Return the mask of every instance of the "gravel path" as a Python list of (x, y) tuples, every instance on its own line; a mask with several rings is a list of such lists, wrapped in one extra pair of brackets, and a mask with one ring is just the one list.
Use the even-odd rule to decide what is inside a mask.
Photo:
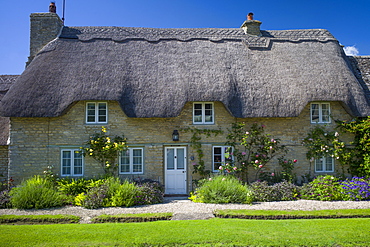
[(185, 197), (170, 197), (165, 198), (165, 202), (160, 204), (140, 206), (127, 208), (116, 207), (96, 209), (87, 209), (80, 207), (70, 206), (59, 208), (35, 210), (1, 209), (0, 210), (0, 215), (14, 214), (18, 215), (65, 214), (69, 214), (82, 217), (80, 223), (90, 223), (90, 220), (94, 217), (103, 214), (108, 214), (112, 215), (116, 214), (135, 213), (145, 213), (168, 212), (174, 213), (173, 220), (182, 220), (205, 219), (213, 218), (213, 211), (219, 209), (243, 209), (266, 210), (313, 210), (336, 209), (359, 209), (370, 208), (370, 201), (320, 201), (306, 200), (290, 201), (268, 202), (258, 202), (251, 205), (245, 204), (213, 204), (195, 203), (189, 200)]

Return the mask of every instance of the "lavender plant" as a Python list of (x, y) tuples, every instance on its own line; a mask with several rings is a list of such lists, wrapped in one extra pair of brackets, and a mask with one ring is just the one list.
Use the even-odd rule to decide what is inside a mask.
[(344, 181), (340, 182), (341, 192), (343, 195), (343, 199), (346, 200), (362, 201), (363, 200), (370, 200), (370, 178), (358, 177), (354, 177), (351, 179), (347, 179)]

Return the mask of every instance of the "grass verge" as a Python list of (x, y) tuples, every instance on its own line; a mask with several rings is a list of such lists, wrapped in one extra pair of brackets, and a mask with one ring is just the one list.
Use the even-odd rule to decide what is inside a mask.
[(350, 209), (328, 210), (322, 210), (306, 211), (292, 210), (288, 211), (282, 210), (236, 210), (229, 209), (225, 210), (219, 210), (215, 211), (215, 216), (219, 218), (229, 218), (252, 219), (268, 219), (272, 220), (281, 219), (318, 219), (322, 218), (326, 219), (333, 218), (370, 218), (370, 209)]
[(80, 217), (72, 215), (0, 215), (0, 224), (54, 224), (64, 224), (79, 223)]
[(225, 219), (214, 218), (210, 220), (164, 221), (123, 224), (108, 223), (104, 224), (26, 225), (0, 225), (0, 246), (119, 246), (368, 246), (370, 239), (370, 219), (325, 219), (270, 221), (260, 220)]
[(102, 215), (95, 217), (92, 219), (92, 223), (121, 223), (140, 222), (148, 222), (162, 220), (169, 220), (173, 217), (173, 213), (147, 213), (145, 214), (129, 214), (109, 215)]

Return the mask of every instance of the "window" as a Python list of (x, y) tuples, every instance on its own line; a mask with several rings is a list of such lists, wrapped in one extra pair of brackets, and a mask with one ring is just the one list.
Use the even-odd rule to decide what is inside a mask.
[(86, 105), (86, 123), (97, 124), (103, 123), (107, 123), (107, 103), (105, 102), (88, 102)]
[(221, 165), (231, 161), (233, 161), (233, 159), (231, 155), (229, 155), (229, 153), (231, 149), (231, 147), (227, 146), (214, 146), (213, 149), (213, 172), (217, 172), (220, 170), (218, 170)]
[(334, 172), (334, 159), (331, 157), (321, 157), (323, 158), (315, 159), (315, 172)]
[(119, 173), (122, 174), (142, 174), (143, 172), (143, 148), (128, 148), (126, 151), (122, 151), (119, 160)]
[(61, 150), (61, 175), (64, 176), (83, 176), (83, 156), (80, 150), (78, 148), (77, 150), (71, 149), (65, 149)]
[(330, 123), (330, 104), (328, 103), (312, 103), (311, 106), (311, 123)]
[(194, 103), (193, 106), (193, 124), (214, 124), (214, 118), (213, 103)]

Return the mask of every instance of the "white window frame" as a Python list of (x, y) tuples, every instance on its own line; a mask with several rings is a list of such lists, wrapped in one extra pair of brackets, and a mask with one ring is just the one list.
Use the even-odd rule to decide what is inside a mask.
[[(330, 118), (331, 112), (331, 108), (330, 103), (326, 102), (314, 102), (310, 104), (310, 117), (311, 123), (331, 123), (331, 116)], [(313, 106), (316, 105), (318, 106), (318, 113), (319, 113), (318, 117), (318, 121), (317, 121), (313, 119), (314, 115), (313, 114)], [(324, 114), (323, 111), (323, 105), (327, 105), (328, 107), (328, 114)], [(326, 116), (328, 120), (323, 120)]]
[[(328, 157), (324, 157), (316, 159), (315, 160), (315, 172), (317, 173), (321, 173), (334, 172), (334, 158), (329, 156)], [(329, 160), (331, 161), (331, 170), (327, 169), (327, 165)], [(322, 169), (318, 169), (319, 164), (320, 165), (322, 165)], [(318, 163), (320, 162), (321, 164)]]
[[(230, 148), (232, 153), (232, 147), (228, 146), (213, 146), (212, 149), (212, 168), (213, 172), (219, 172), (218, 167), (225, 163), (226, 159), (225, 156), (226, 151)], [(221, 148), (221, 161), (215, 161), (215, 148)], [(234, 159), (234, 158), (231, 154), (231, 161), (235, 160)], [(215, 169), (216, 168), (218, 169)]]
[[(193, 124), (199, 124), (203, 125), (210, 124), (214, 124), (214, 111), (215, 113), (214, 107), (214, 103), (212, 102), (194, 102), (193, 105), (193, 112), (192, 110), (193, 116)], [(196, 121), (196, 117), (195, 112), (196, 110), (198, 111), (200, 110), (201, 112), (201, 121)], [(211, 112), (212, 110), (212, 114), (210, 115), (206, 115), (206, 111), (208, 111), (211, 109), (206, 109), (206, 105), (211, 105), (212, 107)], [(213, 121), (207, 121), (207, 116), (211, 116), (212, 120)], [(195, 108), (196, 105), (201, 105), (201, 109), (196, 109)], [(199, 116), (198, 114), (197, 116)]]
[[(140, 147), (131, 147), (126, 150), (127, 151), (123, 151), (120, 153), (119, 160), (119, 174), (143, 174), (144, 172), (144, 148)], [(129, 171), (127, 172), (123, 172), (122, 169), (125, 164), (122, 163), (123, 156), (123, 152), (127, 152), (128, 154), (129, 163), (125, 165), (129, 165)], [(141, 164), (134, 164), (134, 155), (133, 157), (134, 150), (140, 150), (141, 152), (141, 156), (137, 156), (137, 157), (141, 157)], [(134, 172), (134, 165), (141, 165), (141, 171), (139, 172)]]
[[(108, 123), (108, 106), (107, 102), (86, 102), (85, 118), (85, 122), (88, 124), (104, 124)], [(99, 115), (99, 105), (105, 105), (105, 114), (103, 115)], [(89, 107), (90, 105), (94, 105), (94, 110), (93, 108), (94, 114), (89, 114)], [(105, 121), (99, 121), (99, 117), (101, 116), (105, 116)], [(89, 117), (94, 117), (94, 121), (89, 120)]]
[[(61, 157), (61, 163), (60, 161), (61, 167), (61, 176), (65, 176), (63, 177), (69, 176), (73, 177), (82, 176), (84, 175), (84, 158), (80, 149), (61, 149), (61, 153), (60, 151)], [(65, 166), (64, 164), (64, 160), (66, 160), (63, 155), (64, 152), (70, 152), (70, 171), (69, 173), (65, 173), (64, 170)], [(76, 163), (77, 160), (81, 160), (81, 173), (75, 173)], [(75, 157), (75, 154), (79, 153), (79, 157)]]

